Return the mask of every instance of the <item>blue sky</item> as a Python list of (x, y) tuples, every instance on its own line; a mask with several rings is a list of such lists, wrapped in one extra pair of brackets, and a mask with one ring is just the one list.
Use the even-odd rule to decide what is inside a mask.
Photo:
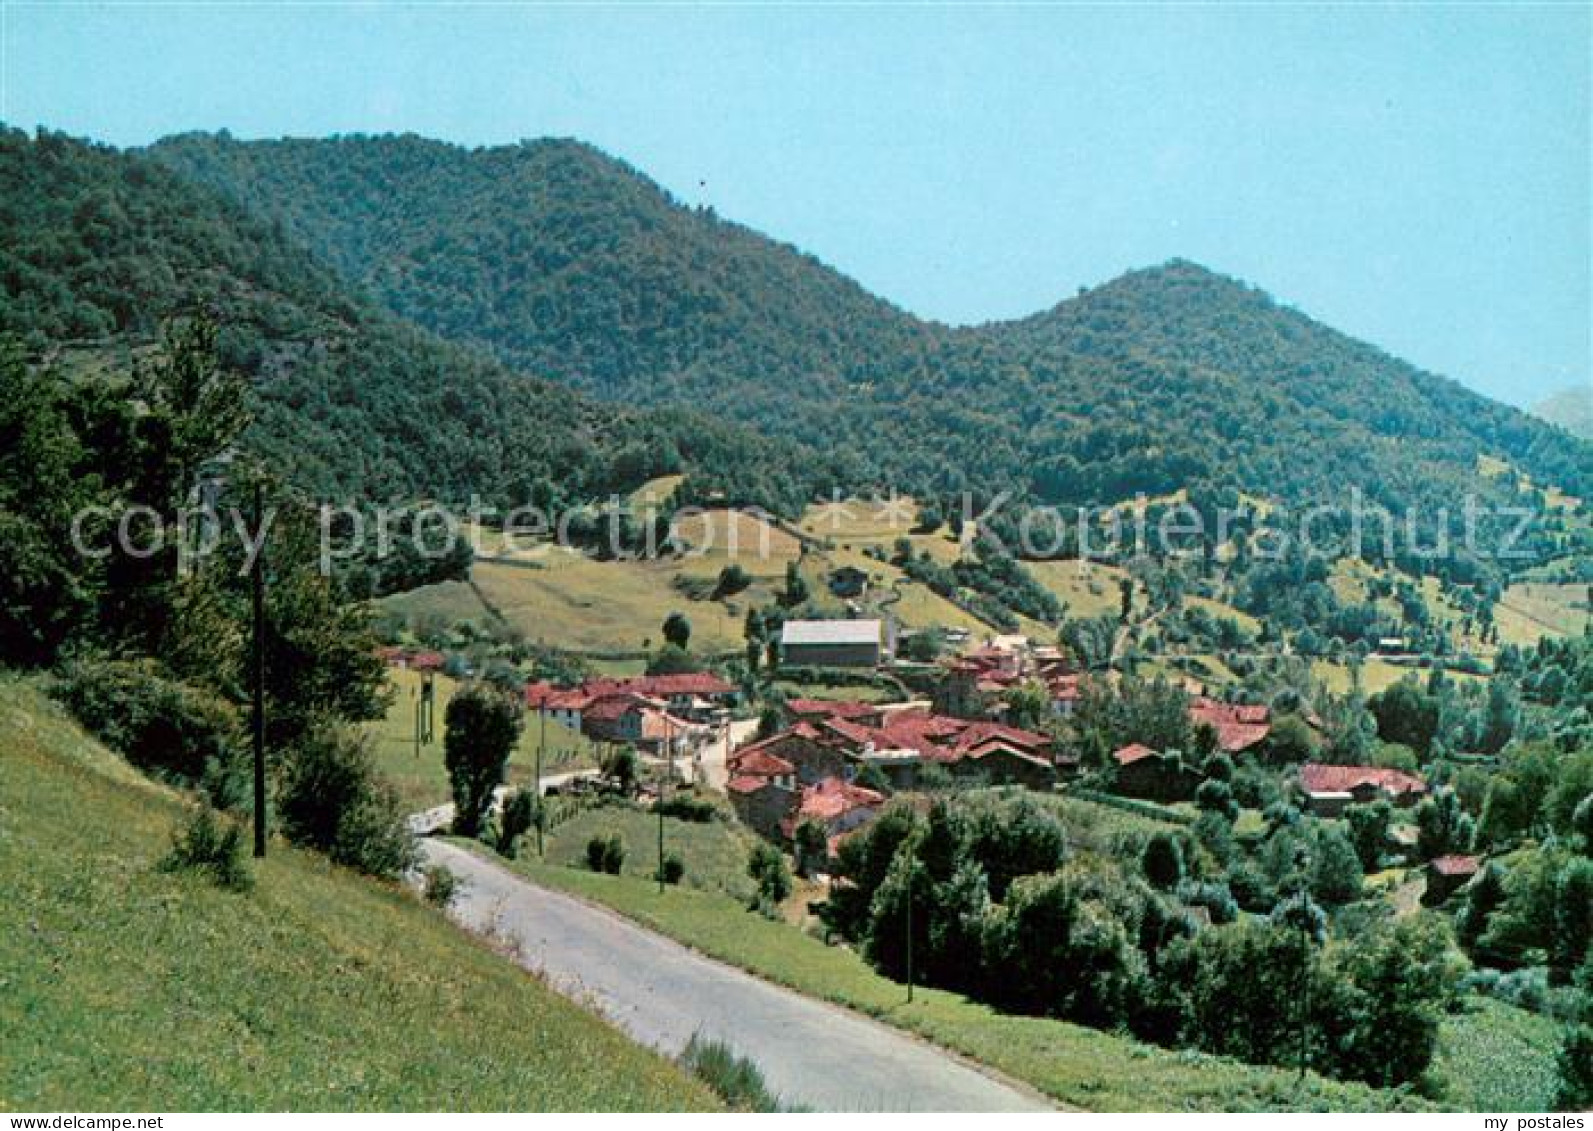
[(1330, 6), (686, 7), (494, 5), (36, 4), (6, 0), (1, 118), (132, 146), (180, 130), (226, 128), (243, 137), (403, 130), (478, 145), (548, 135), (581, 137), (633, 163), (679, 196), (805, 248), (912, 312), (955, 323), (1024, 316), (1125, 270), (1183, 256), (1246, 279), (1326, 322), (1518, 405), (1593, 378), (1590, 339), (1590, 6)]

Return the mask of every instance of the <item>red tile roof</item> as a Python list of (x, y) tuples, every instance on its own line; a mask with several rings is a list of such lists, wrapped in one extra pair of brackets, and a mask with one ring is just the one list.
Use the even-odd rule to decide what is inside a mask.
[(850, 701), (837, 701), (807, 698), (788, 699), (785, 705), (787, 711), (796, 716), (802, 717), (854, 719), (879, 714), (879, 709), (877, 705)]
[(733, 755), (728, 764), (731, 772), (738, 775), (776, 776), (794, 774), (796, 769), (793, 764), (764, 748), (764, 743), (755, 746), (744, 748)]
[(721, 695), (733, 693), (736, 689), (733, 685), (711, 672), (695, 672), (632, 677), (621, 679), (601, 679), (588, 681), (584, 686), (590, 693), (601, 694), (627, 692), (653, 697), (693, 695)]
[(592, 696), (580, 688), (568, 689), (559, 688), (543, 681), (528, 684), (525, 689), (525, 700), (527, 708), (533, 710), (583, 710), (592, 700)]
[(1157, 751), (1137, 742), (1123, 747), (1114, 752), (1113, 757), (1118, 765), (1125, 766), (1138, 762), (1146, 758), (1157, 756)]
[(1301, 766), (1299, 773), (1301, 785), (1309, 793), (1346, 793), (1365, 785), (1372, 785), (1394, 796), (1426, 793), (1426, 783), (1419, 777), (1396, 770), (1369, 766), (1345, 766), (1308, 763)]
[(626, 692), (603, 695), (592, 700), (585, 710), (584, 716), (587, 721), (610, 722), (618, 720), (631, 710), (651, 706), (651, 701), (637, 694)]
[(1265, 706), (1228, 704), (1197, 696), (1189, 705), (1188, 713), (1192, 723), (1208, 725), (1216, 732), (1218, 745), (1225, 752), (1236, 753), (1257, 745), (1270, 734), (1270, 709)]
[(732, 776), (727, 783), (727, 789), (731, 792), (742, 794), (754, 793), (770, 785), (772, 779), (762, 776), (749, 775), (745, 776)]
[(1481, 863), (1480, 857), (1472, 855), (1448, 854), (1433, 859), (1430, 863), (1430, 867), (1442, 875), (1451, 876), (1473, 875), (1478, 871)]
[(810, 819), (827, 823), (860, 808), (876, 808), (884, 803), (885, 796), (836, 777), (829, 777), (803, 789), (798, 805), (781, 823), (782, 830), (789, 836), (802, 821)]

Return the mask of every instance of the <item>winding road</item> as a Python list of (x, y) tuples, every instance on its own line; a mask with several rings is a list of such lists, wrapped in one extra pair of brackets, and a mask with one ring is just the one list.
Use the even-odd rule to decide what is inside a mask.
[(446, 865), (464, 883), (449, 913), (467, 929), (491, 936), (523, 966), (544, 976), (553, 988), (602, 1012), (638, 1041), (673, 1056), (696, 1034), (723, 1041), (758, 1064), (769, 1086), (789, 1104), (825, 1111), (1052, 1111), (1038, 1096), (1003, 1083), (928, 1043), (845, 1010), (807, 998), (710, 959), (604, 909), (536, 885), (453, 844), (424, 839), (422, 847), (427, 863)]

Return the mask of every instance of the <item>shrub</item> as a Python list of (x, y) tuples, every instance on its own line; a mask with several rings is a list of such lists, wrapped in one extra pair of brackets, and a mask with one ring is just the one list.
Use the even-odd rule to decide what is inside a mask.
[(219, 821), (213, 808), (206, 804), (197, 809), (183, 827), (174, 833), (172, 849), (160, 864), (166, 871), (193, 870), (209, 875), (219, 886), (231, 891), (247, 891), (253, 886), (253, 876), (245, 859), (241, 826), (233, 821)]
[(667, 852), (664, 857), (661, 866), (655, 874), (655, 879), (661, 879), (665, 884), (678, 885), (684, 876), (685, 866), (683, 859), (677, 854), (673, 852)]
[(653, 812), (693, 823), (709, 823), (718, 817), (718, 811), (711, 801), (686, 794), (677, 794), (665, 800), (654, 804)]
[(793, 885), (792, 876), (782, 853), (773, 846), (766, 843), (759, 843), (750, 851), (747, 871), (757, 886), (757, 896), (760, 901), (777, 905), (790, 895)]
[(352, 729), (323, 721), (315, 724), (286, 752), (279, 779), (277, 806), (284, 834), (294, 841), (327, 853), (335, 861), (374, 875), (391, 878), (414, 866), (416, 849), (397, 795), (378, 778), (369, 749), (361, 735)]
[(731, 1109), (745, 1112), (774, 1113), (782, 1110), (777, 1098), (768, 1089), (761, 1072), (752, 1060), (736, 1055), (729, 1045), (717, 1040), (705, 1040), (694, 1034), (681, 1055), (681, 1064), (714, 1091)]
[(1147, 879), (1159, 889), (1170, 890), (1178, 886), (1184, 876), (1184, 854), (1179, 840), (1169, 833), (1158, 831), (1149, 838), (1141, 858), (1142, 869)]
[(463, 886), (462, 881), (449, 869), (441, 865), (431, 865), (425, 869), (423, 879), (423, 895), (428, 904), (445, 909), (458, 897)]
[(495, 848), (500, 854), (512, 859), (516, 854), (520, 838), (530, 829), (535, 821), (539, 802), (533, 791), (519, 788), (505, 798), (498, 824)]
[(596, 872), (603, 872), (608, 840), (603, 835), (595, 835), (589, 839), (586, 848), (586, 859), (589, 870)]
[(490, 807), (494, 790), (503, 782), (509, 757), (520, 734), (522, 719), (518, 702), (492, 687), (477, 684), (459, 690), (449, 702), (445, 718), (444, 754), (455, 807), (454, 831), (462, 836), (475, 837)]
[(1593, 1025), (1579, 1024), (1568, 1027), (1565, 1038), (1557, 1056), (1557, 1088), (1553, 1106), (1557, 1112), (1581, 1112), (1593, 1107)]
[(1199, 882), (1189, 881), (1180, 886), (1178, 893), (1180, 899), (1189, 906), (1206, 908), (1214, 924), (1221, 925), (1235, 921), (1238, 916), (1238, 904), (1228, 886), (1219, 882)]
[(1196, 791), (1195, 802), (1198, 808), (1204, 811), (1217, 812), (1231, 822), (1239, 816), (1240, 807), (1234, 796), (1232, 788), (1227, 782), (1215, 778), (1202, 783)]
[[(73, 664), (51, 690), (84, 727), (141, 769), (169, 775), (187, 784), (226, 781), (230, 770), (240, 769), (243, 757), (242, 729), (236, 709), (222, 698), (165, 676), (154, 661), (120, 661), (90, 660)], [(237, 799), (218, 789), (217, 804)]]

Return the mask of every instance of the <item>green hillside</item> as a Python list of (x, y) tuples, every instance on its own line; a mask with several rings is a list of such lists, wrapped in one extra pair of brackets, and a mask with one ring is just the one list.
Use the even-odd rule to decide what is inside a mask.
[(78, 730), (30, 684), (7, 677), (0, 681), (0, 879), (6, 929), (0, 933), (0, 1110), (699, 1110), (717, 1106), (708, 1089), (528, 976), (403, 891), (331, 866), (321, 857), (277, 845), (248, 893), (230, 894), (195, 876), (168, 874), (156, 868), (184, 811), (178, 796), (150, 783)]
[(1361, 485), (1371, 500), (1393, 507), (1453, 502), (1467, 490), (1503, 500), (1509, 492), (1475, 473), (1479, 454), (1505, 457), (1539, 481), (1584, 495), (1593, 462), (1587, 447), (1523, 414), (1342, 336), (1240, 283), (1183, 261), (1130, 274), (1022, 322), (956, 329), (918, 321), (797, 250), (676, 202), (639, 172), (583, 144), (559, 140), (471, 150), (414, 137), (348, 137), (317, 141), (239, 142), (225, 135), (184, 135), (154, 148), (160, 160), (275, 220), (389, 307), (447, 337), (487, 346), (507, 360), (622, 403), (689, 404), (840, 452), (837, 470), (854, 486), (887, 481), (907, 491), (1021, 488), (1041, 500), (1080, 503), (1188, 487), (1199, 501), (1248, 488), (1294, 503)]
[(552, 504), (628, 490), (651, 475), (688, 470), (732, 495), (796, 510), (807, 494), (762, 471), (769, 445), (736, 428), (681, 412), (636, 412), (593, 403), (560, 386), (511, 371), (482, 353), (448, 342), (380, 309), (289, 239), (278, 224), (251, 217), (217, 194), (139, 156), (51, 134), (0, 130), (0, 222), (8, 236), (0, 251), (0, 339), (15, 338), (37, 359), (83, 373), (124, 367), (147, 352), (164, 321), (204, 305), (221, 325), (222, 361), (250, 375), (259, 394), (249, 441), (302, 486), (324, 496), (382, 499), (431, 496), (462, 504), (478, 493), (489, 505)]

